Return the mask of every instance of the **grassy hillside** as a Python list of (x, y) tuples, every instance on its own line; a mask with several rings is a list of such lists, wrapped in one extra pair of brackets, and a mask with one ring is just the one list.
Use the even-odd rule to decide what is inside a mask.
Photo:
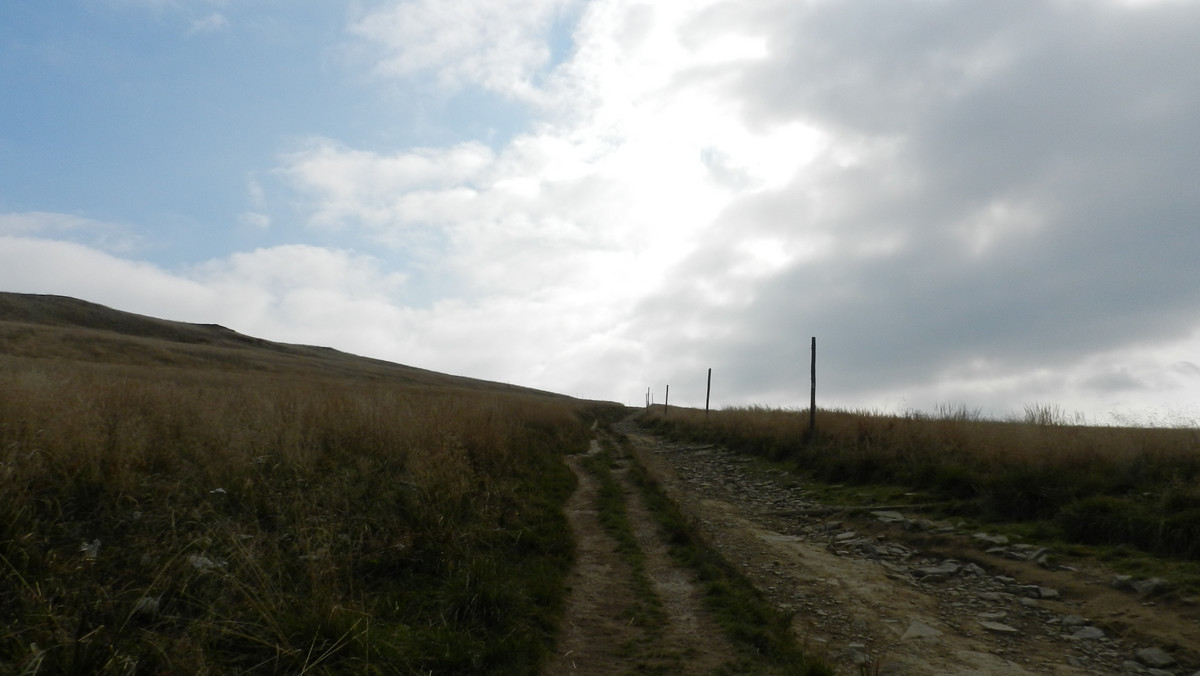
[(353, 357), (327, 349), (267, 343), (218, 327), (160, 321), (65, 298), (0, 294), (0, 558), (0, 673), (531, 673), (543, 659), (553, 638), (572, 549), (560, 509), (574, 482), (559, 456), (586, 447), (588, 424), (606, 405)]
[(279, 343), (246, 336), (219, 325), (173, 322), (115, 310), (97, 304), (61, 296), (0, 293), (0, 355), (98, 363), (209, 370), (348, 378), (411, 386), (464, 389), (492, 392), (516, 392), (555, 397), (560, 395), (481, 380), (449, 375), (344, 353), (330, 348)]

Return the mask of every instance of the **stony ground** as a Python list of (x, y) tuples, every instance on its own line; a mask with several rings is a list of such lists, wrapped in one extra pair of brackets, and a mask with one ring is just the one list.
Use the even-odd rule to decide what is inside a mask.
[[(1200, 674), (1200, 606), (1161, 592), (1155, 580), (1121, 580), (1083, 561), (1065, 567), (1054, 551), (988, 534), (971, 532), (898, 509), (851, 510), (819, 503), (790, 476), (718, 447), (669, 442), (645, 433), (629, 420), (616, 427), (632, 441), (632, 452), (727, 560), (738, 566), (777, 606), (793, 613), (796, 637), (848, 674)], [(682, 632), (702, 639), (676, 652), (680, 672), (701, 673), (717, 661), (703, 661), (704, 645), (720, 646), (705, 629)], [(600, 635), (577, 631), (566, 645), (586, 646), (594, 666), (629, 642), (629, 636), (614, 643)], [(631, 673), (629, 661), (589, 673)], [(685, 613), (702, 618), (701, 606), (692, 604)], [(581, 571), (593, 554), (581, 549)], [(561, 659), (548, 673), (565, 671)], [(576, 589), (588, 589), (582, 578), (576, 578)], [(592, 569), (590, 580), (605, 579)]]

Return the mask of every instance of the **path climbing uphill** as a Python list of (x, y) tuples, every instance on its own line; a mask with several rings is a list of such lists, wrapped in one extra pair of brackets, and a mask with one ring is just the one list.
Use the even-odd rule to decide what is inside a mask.
[(684, 525), (681, 517), (617, 436), (602, 432), (587, 454), (567, 459), (580, 482), (566, 509), (575, 536), (577, 563), (567, 581), (570, 591), (556, 658), (545, 670), (545, 674), (831, 674), (820, 662), (811, 661), (792, 642), (786, 616), (770, 609), (765, 597), (702, 545), (697, 534)]

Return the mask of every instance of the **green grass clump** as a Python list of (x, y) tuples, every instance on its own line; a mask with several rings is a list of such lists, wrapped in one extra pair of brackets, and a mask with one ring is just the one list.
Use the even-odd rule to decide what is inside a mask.
[(560, 456), (585, 448), (588, 434), (581, 402), (465, 389), (397, 386), (384, 379), (296, 377), (276, 374), (7, 358), (0, 365), (0, 562), (0, 672), (33, 673), (511, 673), (535, 672), (554, 640), (573, 548), (562, 508), (575, 483)]

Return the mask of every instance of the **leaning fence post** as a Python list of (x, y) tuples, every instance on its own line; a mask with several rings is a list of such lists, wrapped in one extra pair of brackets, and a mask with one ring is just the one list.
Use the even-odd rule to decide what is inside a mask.
[(664, 400), (664, 414), (668, 413), (667, 412), (669, 401), (669, 385), (670, 384), (666, 385)]

